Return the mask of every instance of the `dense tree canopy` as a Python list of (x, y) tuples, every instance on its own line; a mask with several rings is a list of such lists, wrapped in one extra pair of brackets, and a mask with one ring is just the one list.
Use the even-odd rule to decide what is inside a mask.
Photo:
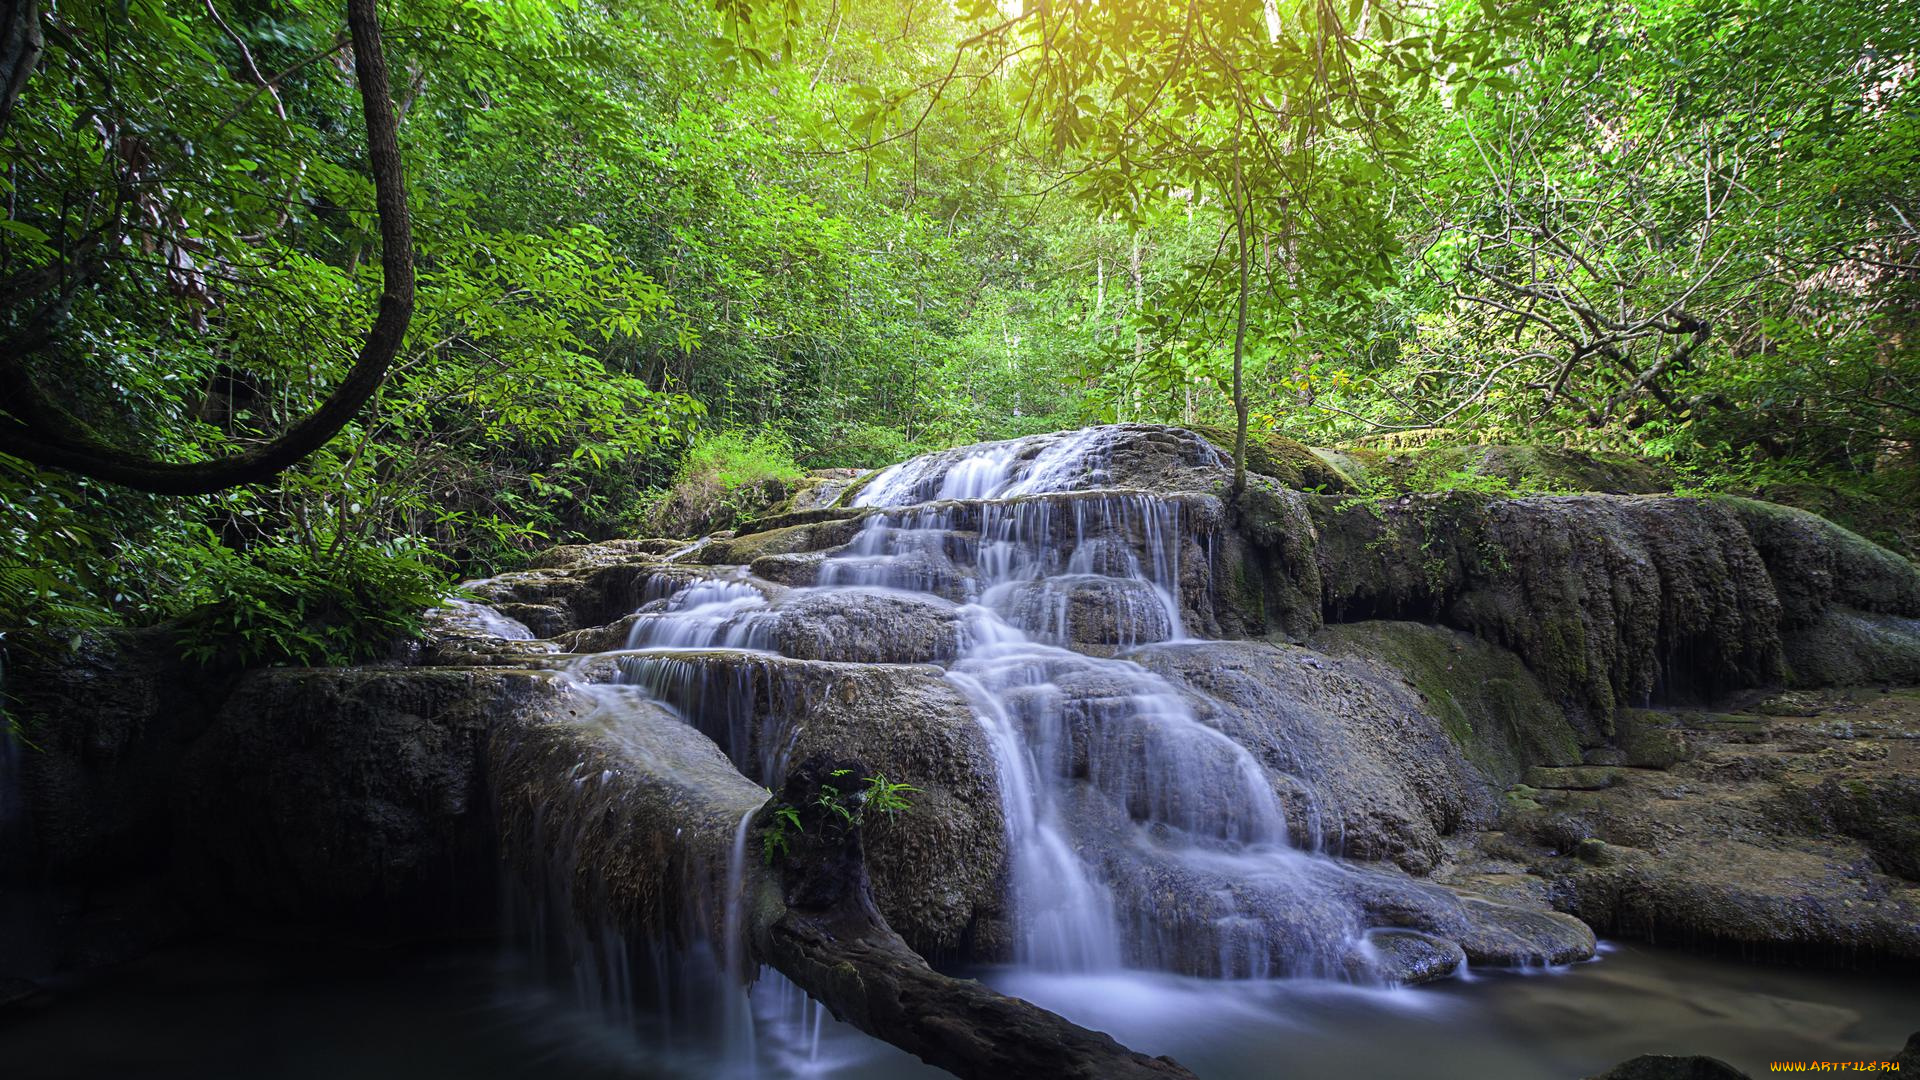
[[(389, 0), (379, 5), (386, 81), (338, 0), (8, 0), (0, 60), (6, 212), (0, 223), (0, 334), (7, 342), (0, 453), (0, 626), (189, 617), (206, 654), (314, 657), (370, 648), (449, 582), (558, 539), (652, 532), (668, 488), (702, 469), (741, 485), (811, 467), (876, 466), (936, 446), (1107, 420), (1168, 419), (1321, 443), (1553, 441), (1664, 457), (1701, 487), (1817, 482), (1842, 490), (1905, 490), (1920, 429), (1920, 197), (1920, 9), (1892, 0), (1652, 0), (1648, 3), (1152, 0), (892, 4), (855, 0)], [(50, 424), (94, 453), (181, 468), (268, 454), (354, 385), (383, 294), (403, 265), (418, 280), (409, 321), (338, 435), (270, 477), (203, 495), (142, 494), (23, 447)], [(378, 104), (389, 102), (399, 162), (384, 173)], [(408, 214), (378, 212), (404, 188)]]

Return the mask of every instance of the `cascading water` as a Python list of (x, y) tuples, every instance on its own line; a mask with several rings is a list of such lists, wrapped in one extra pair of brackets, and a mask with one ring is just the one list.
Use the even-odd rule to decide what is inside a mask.
[[(872, 516), (847, 552), (821, 568), (821, 583), (928, 591), (964, 604), (963, 650), (947, 671), (973, 704), (997, 757), (1011, 853), (1018, 964), (1051, 972), (1111, 972), (1124, 964), (1197, 974), (1256, 977), (1279, 974), (1367, 978), (1363, 920), (1343, 892), (1340, 865), (1288, 847), (1287, 821), (1266, 772), (1245, 748), (1201, 722), (1176, 687), (1127, 659), (1093, 654), (1184, 638), (1180, 503), (1158, 496), (1104, 491), (1108, 429), (1057, 436), (1034, 452), (1030, 440), (916, 459), (883, 472), (861, 492), (856, 503), (889, 511)], [(1151, 888), (1140, 888), (1135, 869), (1215, 880), (1215, 907), (1199, 922), (1154, 909)], [(1103, 820), (1083, 784), (1125, 810), (1125, 821)], [(980, 500), (976, 506), (911, 505), (934, 500)]]
[(648, 583), (647, 595), (664, 592), (658, 601), (644, 604), (630, 627), (626, 646), (628, 650), (740, 648), (763, 649), (768, 646), (759, 615), (769, 609), (766, 595), (741, 579), (701, 579), (677, 585), (673, 579), (657, 576)]
[[(934, 661), (971, 707), (993, 753), (1007, 837), (1015, 971), (1076, 978), (1138, 970), (1234, 978), (1294, 975), (1370, 981), (1366, 928), (1344, 866), (1289, 842), (1289, 820), (1266, 768), (1231, 737), (1201, 721), (1181, 688), (1125, 657), (1130, 650), (1181, 643), (1206, 618), (1207, 540), (1187, 501), (1119, 488), (1109, 464), (1112, 429), (1095, 429), (924, 456), (877, 474), (855, 502), (871, 510), (852, 540), (819, 561), (810, 587), (763, 582), (744, 567), (663, 571), (647, 582), (621, 651), (580, 660), (574, 672), (611, 735), (639, 709), (665, 709), (710, 736), (746, 776), (771, 789), (782, 785), (809, 689), (782, 679), (783, 660)], [(672, 965), (721, 1005), (705, 1022), (725, 1047), (726, 1072), (749, 1074), (775, 1044), (791, 1065), (802, 1042), (816, 1057), (820, 1016), (784, 978), (762, 977), (751, 1003), (741, 979), (739, 891), (746, 849), (744, 819), (733, 848), (721, 934)], [(606, 927), (583, 926), (567, 940), (583, 1003), (631, 1002), (629, 944)], [(914, 610), (939, 631), (913, 646), (861, 636), (859, 612), (891, 605)], [(1216, 451), (1199, 442), (1202, 469), (1224, 466)], [(1295, 822), (1295, 839), (1315, 832)], [(783, 1034), (756, 1041), (755, 1029)]]
[(475, 632), (508, 641), (531, 641), (536, 637), (525, 624), (504, 615), (487, 606), (467, 600), (455, 598), (447, 601), (451, 619), (465, 623)]
[[(601, 892), (602, 875), (579, 861), (595, 847), (591, 837), (621, 797), (616, 771), (588, 767), (576, 764), (559, 791), (531, 807), (515, 846), (537, 853), (533, 863), (508, 881), (506, 907), (513, 932), (503, 967), (535, 976), (511, 981), (504, 1004), (529, 1010), (529, 1025), (548, 1026), (555, 993), (568, 1006), (562, 1026), (550, 1034), (556, 1056), (578, 1054), (620, 1062), (619, 1075), (714, 1077), (729, 1080), (806, 1076), (891, 1077), (934, 1075), (930, 1070), (830, 1017), (789, 979), (751, 963), (746, 936), (750, 857), (749, 828), (754, 808), (744, 812), (733, 829), (723, 868), (713, 864), (684, 866), (683, 910), (670, 920), (677, 928), (656, 937), (627, 931), (616, 904)], [(638, 682), (596, 682), (581, 664), (563, 674), (589, 706), (578, 718), (640, 760), (661, 761), (651, 735), (665, 706)], [(703, 604), (683, 605), (691, 619)]]

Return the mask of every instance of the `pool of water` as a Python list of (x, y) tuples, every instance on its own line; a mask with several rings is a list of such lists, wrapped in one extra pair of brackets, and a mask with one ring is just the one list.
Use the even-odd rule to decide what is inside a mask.
[(1611, 946), (1594, 962), (1532, 973), (1490, 973), (1422, 988), (1384, 991), (1321, 983), (1285, 982), (1222, 984), (1153, 976), (1105, 980), (1012, 975), (991, 979), (1001, 990), (1045, 1005), (1084, 1025), (1124, 1034), (1129, 1045), (1147, 1053), (1172, 1055), (1204, 1078), (1302, 1077), (1386, 1078), (1416, 1076), (1426, 1080), (1568, 1080), (1593, 1075), (1639, 1053), (1708, 1054), (1760, 1077), (1773, 1059), (1879, 1060), (1893, 1057), (1920, 1023), (1920, 981), (1753, 965), (1624, 944)]
[[(0, 1074), (11, 1080), (97, 1076), (345, 1080), (538, 1077), (548, 1080), (738, 1076), (866, 1079), (944, 1076), (823, 1016), (781, 980), (767, 980), (756, 994), (753, 1045), (705, 1053), (693, 1035), (674, 1054), (651, 1050), (628, 1031), (570, 1009), (553, 995), (527, 989), (514, 961), (489, 944), (382, 952), (224, 941), (172, 950), (51, 995), (41, 1003), (0, 1012)], [(1891, 1057), (1920, 1022), (1920, 984), (1889, 978), (1755, 966), (1623, 944), (1593, 963), (1533, 974), (1498, 973), (1416, 990), (1371, 991), (1320, 983), (1226, 983), (1155, 976), (1053, 978), (1006, 971), (980, 972), (988, 982), (1107, 1031), (1145, 1052), (1171, 1054), (1209, 1080), (1276, 1077), (1571, 1080), (1647, 1052), (1712, 1054), (1760, 1076), (1774, 1059), (1879, 1059)]]

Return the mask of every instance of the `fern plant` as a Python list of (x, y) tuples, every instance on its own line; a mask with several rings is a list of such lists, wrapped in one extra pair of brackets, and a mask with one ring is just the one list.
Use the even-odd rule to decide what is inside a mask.
[[(818, 808), (836, 835), (843, 835), (863, 824), (869, 811), (879, 812), (890, 818), (911, 808), (908, 796), (922, 790), (905, 783), (890, 782), (882, 773), (856, 780), (857, 785), (844, 789), (839, 785), (823, 782), (810, 805)], [(762, 856), (768, 865), (790, 852), (793, 837), (805, 831), (799, 809), (783, 802), (774, 808), (772, 820), (762, 837)], [(842, 768), (829, 773), (830, 780), (852, 776), (852, 769)]]

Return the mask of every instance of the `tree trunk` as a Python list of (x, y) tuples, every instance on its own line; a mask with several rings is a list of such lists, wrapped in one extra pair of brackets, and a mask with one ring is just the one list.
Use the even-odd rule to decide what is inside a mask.
[(1243, 367), (1248, 317), (1249, 289), (1249, 210), (1239, 145), (1236, 140), (1234, 162), (1234, 190), (1233, 194), (1238, 262), (1238, 283), (1237, 314), (1232, 361), (1232, 394), (1236, 420), (1236, 433), (1234, 451), (1234, 476), (1231, 493), (1236, 499), (1244, 490), (1246, 478), (1246, 445), (1249, 411), (1243, 383)]
[(0, 132), (4, 132), (12, 117), (13, 110), (39, 60), (43, 50), (43, 38), (40, 24), (38, 0), (0, 0)]

